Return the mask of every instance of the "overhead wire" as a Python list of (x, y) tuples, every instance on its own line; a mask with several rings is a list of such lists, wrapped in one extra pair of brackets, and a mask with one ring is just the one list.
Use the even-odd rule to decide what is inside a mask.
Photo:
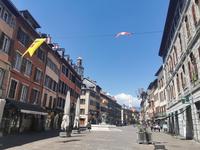
[[(101, 38), (108, 37), (112, 37), (114, 38), (116, 34), (117, 33), (108, 33), (106, 34), (87, 34), (77, 35), (61, 36), (55, 36), (52, 38), (57, 39), (63, 39), (78, 38)], [(152, 34), (156, 34), (164, 32), (161, 30), (156, 30), (158, 31), (153, 31), (137, 32), (130, 32), (133, 33), (133, 37), (135, 35), (139, 35)]]

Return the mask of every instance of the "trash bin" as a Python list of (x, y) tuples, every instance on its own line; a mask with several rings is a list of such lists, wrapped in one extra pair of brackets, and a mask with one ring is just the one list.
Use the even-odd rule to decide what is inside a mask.
[(146, 136), (146, 144), (152, 144), (152, 133), (145, 132)]
[(137, 140), (139, 144), (143, 144), (146, 143), (146, 136), (145, 132), (137, 132)]
[(141, 132), (137, 132), (137, 140), (139, 144), (152, 144), (152, 133), (149, 133), (145, 131)]

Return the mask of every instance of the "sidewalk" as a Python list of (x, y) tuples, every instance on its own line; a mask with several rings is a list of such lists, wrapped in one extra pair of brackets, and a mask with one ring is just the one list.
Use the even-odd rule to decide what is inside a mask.
[(168, 134), (161, 132), (154, 132), (152, 133), (153, 139), (153, 141), (155, 145), (155, 147), (160, 147), (158, 146), (163, 147), (163, 146), (168, 150), (200, 150), (200, 143), (197, 142), (193, 140), (182, 140)]
[(19, 146), (24, 144), (33, 142), (41, 140), (50, 138), (55, 137), (59, 135), (59, 131), (52, 131), (54, 130), (50, 131), (36, 132), (31, 132), (20, 134), (14, 135), (10, 135), (2, 137), (0, 137), (0, 149), (4, 149), (12, 147)]

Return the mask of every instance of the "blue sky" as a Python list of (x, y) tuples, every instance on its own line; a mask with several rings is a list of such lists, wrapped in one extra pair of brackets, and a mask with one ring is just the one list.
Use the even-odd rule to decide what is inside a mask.
[[(85, 76), (97, 81), (97, 82), (104, 90), (113, 95), (130, 95), (134, 98), (136, 95), (135, 91), (139, 88), (147, 88), (148, 84), (155, 78), (154, 75), (161, 64), (162, 59), (158, 56), (158, 52), (162, 36), (162, 32), (153, 34), (137, 34), (137, 33), (153, 31), (162, 31), (164, 27), (169, 0), (86, 0), (41, 0), (12, 0), (19, 10), (28, 9), (42, 27), (39, 31), (51, 34), (53, 42), (61, 44), (59, 46), (66, 48), (66, 54), (69, 54), (75, 60), (79, 55), (83, 58), (85, 70)], [(122, 31), (127, 31), (135, 33), (132, 37), (125, 37), (115, 38), (111, 36), (102, 36), (106, 34), (114, 34)]]

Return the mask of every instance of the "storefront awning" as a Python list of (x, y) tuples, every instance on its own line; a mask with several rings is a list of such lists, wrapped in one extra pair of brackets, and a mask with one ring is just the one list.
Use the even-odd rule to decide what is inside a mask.
[(31, 104), (18, 101), (6, 99), (6, 108), (11, 108), (9, 107), (13, 108), (13, 107), (17, 109), (19, 111), (23, 113), (30, 114), (44, 115), (48, 115), (48, 114), (43, 108), (38, 105), (35, 105)]

